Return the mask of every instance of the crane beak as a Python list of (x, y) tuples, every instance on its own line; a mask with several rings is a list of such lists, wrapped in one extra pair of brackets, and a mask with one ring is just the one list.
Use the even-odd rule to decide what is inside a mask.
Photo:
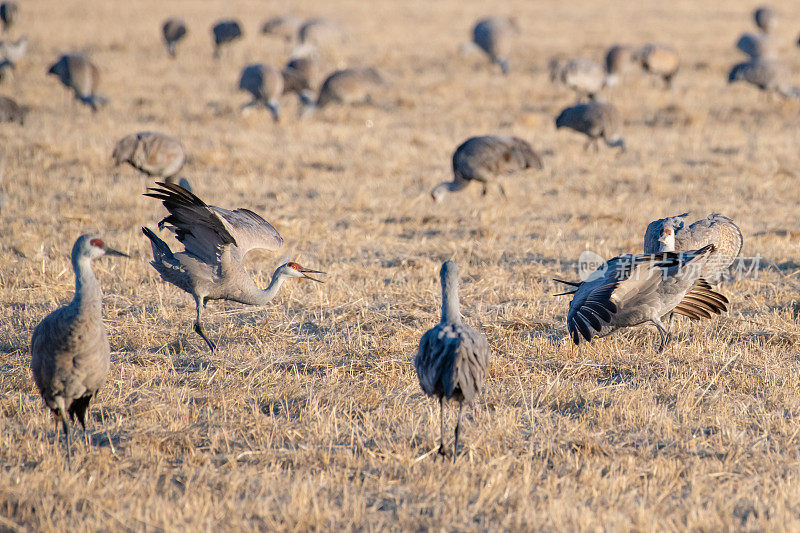
[(305, 279), (306, 278), (315, 281), (315, 282), (324, 283), (324, 281), (315, 278), (308, 275), (309, 273), (314, 274), (326, 274), (326, 272), (318, 271), (303, 268), (302, 267), (300, 271), (303, 275)]
[(106, 255), (117, 256), (125, 257), (126, 258), (130, 258), (130, 256), (124, 253), (114, 249), (112, 248), (106, 247), (105, 246), (104, 251)]

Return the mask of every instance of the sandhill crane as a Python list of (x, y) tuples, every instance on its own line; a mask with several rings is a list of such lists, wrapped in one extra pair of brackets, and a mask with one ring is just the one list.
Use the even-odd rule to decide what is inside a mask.
[(222, 46), (242, 37), (243, 34), (239, 21), (232, 19), (218, 21), (212, 28), (212, 32), (214, 40), (214, 48), (213, 57), (217, 59), (220, 57), (220, 51)]
[(3, 32), (7, 32), (15, 23), (18, 17), (18, 5), (15, 1), (7, 0), (0, 3), (0, 22), (2, 22)]
[(637, 55), (644, 70), (662, 78), (666, 88), (670, 88), (672, 83), (673, 78), (679, 69), (680, 61), (677, 51), (668, 45), (660, 44), (647, 44), (639, 51)]
[(635, 63), (635, 52), (632, 46), (623, 44), (621, 45), (613, 45), (607, 52), (605, 58), (606, 85), (613, 86), (619, 82), (619, 79), (631, 70)]
[(715, 245), (710, 244), (700, 249), (684, 252), (664, 252), (652, 254), (618, 256), (606, 262), (584, 281), (579, 283), (554, 280), (571, 286), (575, 289), (562, 294), (573, 294), (567, 317), (567, 327), (574, 344), (578, 345), (582, 338), (588, 342), (595, 336), (606, 336), (621, 328), (633, 327), (648, 322), (652, 323), (658, 330), (661, 336), (659, 351), (666, 347), (670, 339), (668, 328), (662, 323), (662, 317), (671, 313), (682, 314), (693, 319), (708, 318), (727, 310), (728, 299), (716, 292), (700, 278), (701, 269), (713, 254)]
[(298, 95), (303, 105), (309, 105), (313, 103), (313, 98), (314, 92), (318, 86), (319, 78), (320, 74), (318, 61), (316, 55), (312, 50), (307, 53), (290, 59), (281, 71), (283, 76), (283, 90), (284, 94), (292, 92)]
[(460, 312), (458, 289), (458, 267), (454, 261), (446, 261), (441, 268), (440, 274), (442, 289), (442, 308), (441, 321), (422, 336), (415, 360), (415, 366), (420, 385), (426, 395), (438, 398), (440, 406), (440, 442), (439, 455), (446, 455), (444, 440), (444, 401), (452, 399), (459, 403), (459, 412), (454, 434), (453, 461), (457, 457), (462, 411), (465, 404), (470, 406), (475, 395), (480, 392), (488, 370), (490, 351), (488, 341), (482, 333), (463, 323)]
[(301, 43), (313, 45), (317, 47), (322, 48), (342, 42), (344, 34), (339, 24), (331, 20), (323, 18), (313, 18), (304, 22), (298, 30), (298, 38)]
[(753, 12), (753, 19), (757, 27), (764, 33), (769, 33), (774, 30), (777, 24), (777, 16), (773, 8), (769, 6), (760, 6)]
[(163, 37), (169, 56), (174, 59), (176, 56), (176, 44), (185, 37), (187, 33), (186, 23), (182, 19), (176, 18), (170, 18), (163, 23), (162, 30)]
[(551, 59), (549, 66), (551, 83), (562, 83), (578, 93), (579, 96), (586, 96), (592, 100), (606, 85), (606, 76), (603, 67), (593, 60), (584, 58), (577, 58), (573, 59), (565, 60)]
[(252, 101), (243, 105), (242, 109), (257, 105), (264, 105), (271, 113), (274, 121), (278, 123), (280, 116), (278, 98), (284, 91), (284, 77), (282, 71), (278, 68), (263, 64), (254, 64), (246, 67), (241, 74), (239, 84), (239, 88), (250, 93), (253, 97)]
[(520, 32), (516, 17), (487, 17), (478, 21), (473, 28), (472, 33), (473, 42), (488, 55), (492, 63), (498, 65), (505, 76), (509, 73), (508, 57), (510, 53), (514, 34)]
[(775, 59), (777, 55), (776, 49), (768, 35), (764, 34), (758, 34), (746, 33), (739, 38), (736, 44), (737, 48), (752, 59), (766, 58), (767, 59)]
[(159, 230), (167, 226), (184, 246), (184, 252), (173, 253), (167, 244), (148, 228), (143, 227), (142, 231), (151, 241), (153, 256), (151, 264), (165, 281), (192, 295), (196, 304), (196, 318), (194, 329), (214, 352), (216, 346), (205, 334), (201, 324), (201, 314), (208, 300), (229, 300), (244, 304), (260, 306), (268, 304), (276, 295), (285, 280), (303, 278), (321, 282), (307, 274), (323, 272), (306, 269), (293, 261), (277, 268), (268, 287), (263, 290), (258, 288), (242, 265), (242, 261), (249, 250), (255, 249), (278, 250), (284, 241), (276, 230), (259, 215), (247, 209), (240, 208), (232, 211), (205, 204), (201, 199), (178, 185), (159, 182), (146, 196), (161, 200), (170, 215), (159, 222)]
[[(501, 175), (514, 173), (520, 170), (533, 167), (538, 169), (542, 169), (542, 160), (527, 141), (516, 137), (503, 137), (491, 135), (470, 138), (457, 147), (452, 157), (453, 181), (439, 183), (430, 193), (434, 201), (439, 202), (450, 192), (463, 190), (472, 180), (483, 184), (483, 195), (487, 193), (488, 183), (497, 179)], [(498, 183), (501, 192), (505, 197), (505, 192), (502, 185)]]
[(743, 243), (743, 237), (740, 229), (729, 217), (716, 213), (709, 214), (705, 219), (697, 220), (687, 228), (683, 226), (688, 213), (656, 220), (648, 225), (645, 233), (643, 251), (646, 255), (669, 251), (687, 251), (701, 248), (709, 244), (714, 244), (715, 249), (702, 268), (701, 277), (714, 283), (729, 268), (741, 251)]
[(87, 57), (81, 54), (67, 54), (61, 56), (58, 61), (49, 68), (48, 73), (58, 76), (64, 86), (74, 91), (75, 98), (85, 104), (90, 106), (93, 111), (97, 111), (98, 107), (107, 102), (106, 98), (96, 93), (99, 82), (99, 70)]
[(0, 122), (15, 122), (23, 126), (25, 117), (27, 113), (27, 109), (21, 106), (11, 98), (0, 96)]
[(588, 103), (578, 104), (564, 109), (556, 119), (556, 128), (566, 127), (589, 136), (583, 149), (587, 149), (590, 144), (594, 143), (595, 148), (598, 148), (598, 141), (601, 137), (609, 147), (619, 147), (621, 151), (625, 151), (625, 142), (621, 135), (621, 129), (622, 121), (616, 108), (610, 103), (593, 101)]
[(185, 161), (185, 153), (181, 142), (176, 138), (157, 132), (144, 131), (124, 136), (115, 146), (112, 155), (116, 166), (127, 162), (133, 167), (151, 177), (162, 178), (169, 183), (179, 183), (187, 189), (186, 180), (177, 178), (177, 174), (181, 169)]
[(76, 416), (85, 431), (85, 416), (91, 399), (106, 381), (110, 362), (110, 348), (107, 332), (102, 320), (102, 295), (99, 283), (92, 270), (91, 261), (104, 255), (129, 257), (123, 253), (108, 247), (99, 236), (89, 234), (79, 237), (73, 247), (71, 256), (76, 288), (74, 297), (70, 303), (48, 314), (34, 329), (31, 342), (31, 367), (34, 379), (44, 401), (54, 414), (57, 428), (60, 420), (67, 438), (67, 458), (71, 459), (71, 448), (67, 414), (73, 422)]
[(283, 39), (288, 42), (292, 42), (298, 38), (299, 30), (303, 23), (302, 19), (293, 15), (283, 15), (273, 17), (264, 22), (261, 27), (261, 33), (267, 35), (274, 35)]
[(737, 64), (733, 67), (728, 76), (728, 82), (732, 83), (740, 81), (745, 81), (770, 94), (778, 94), (785, 98), (800, 98), (800, 88), (790, 86), (790, 75), (787, 69), (776, 60), (759, 58)]
[(302, 112), (305, 117), (315, 109), (322, 108), (332, 103), (350, 104), (370, 101), (372, 91), (375, 87), (385, 84), (382, 78), (375, 68), (367, 67), (358, 67), (335, 71), (326, 78), (321, 87), (316, 101), (308, 104)]

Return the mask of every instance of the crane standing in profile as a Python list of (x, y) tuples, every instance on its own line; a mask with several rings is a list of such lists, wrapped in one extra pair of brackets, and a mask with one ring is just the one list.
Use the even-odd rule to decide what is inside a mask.
[(110, 362), (110, 347), (107, 332), (102, 320), (102, 292), (91, 266), (91, 261), (104, 255), (129, 256), (105, 245), (104, 241), (95, 235), (82, 235), (74, 244), (71, 257), (76, 280), (76, 288), (73, 300), (68, 304), (48, 314), (34, 329), (31, 342), (31, 367), (36, 384), (46, 405), (51, 409), (57, 423), (61, 421), (67, 442), (67, 459), (71, 461), (71, 445), (67, 415), (73, 421), (77, 418), (85, 431), (85, 416), (91, 399), (106, 381)]
[[(483, 195), (487, 194), (489, 182), (496, 181), (497, 177), (504, 174), (509, 174), (532, 167), (538, 169), (543, 169), (542, 160), (527, 141), (516, 137), (503, 137), (490, 135), (469, 138), (458, 146), (453, 155), (452, 160), (453, 180), (440, 183), (430, 192), (434, 201), (440, 202), (448, 193), (463, 190), (472, 180), (483, 184)], [(504, 197), (506, 196), (504, 189), (498, 181), (499, 190)]]
[(294, 262), (285, 263), (275, 271), (267, 289), (259, 289), (242, 265), (243, 257), (252, 249), (278, 250), (284, 242), (281, 236), (265, 219), (250, 210), (241, 208), (233, 211), (205, 204), (201, 199), (179, 185), (161, 182), (144, 195), (161, 200), (170, 214), (159, 223), (159, 229), (167, 227), (175, 233), (177, 238), (184, 246), (184, 252), (173, 253), (167, 244), (148, 228), (143, 227), (142, 231), (151, 241), (153, 256), (151, 264), (164, 280), (193, 296), (196, 306), (195, 332), (202, 337), (213, 353), (217, 346), (206, 335), (201, 324), (201, 314), (208, 300), (228, 300), (249, 305), (264, 306), (274, 298), (285, 280), (303, 278), (321, 282), (307, 274), (324, 274), (324, 272), (306, 269)]
[(446, 455), (444, 440), (444, 401), (452, 399), (459, 403), (459, 412), (454, 434), (453, 461), (457, 457), (462, 411), (465, 404), (469, 405), (484, 383), (489, 363), (490, 349), (486, 336), (463, 323), (460, 313), (460, 306), (458, 292), (458, 267), (454, 261), (445, 261), (440, 272), (442, 291), (442, 317), (440, 323), (425, 333), (421, 339), (415, 361), (415, 367), (421, 387), (426, 395), (437, 397), (440, 405), (440, 455)]

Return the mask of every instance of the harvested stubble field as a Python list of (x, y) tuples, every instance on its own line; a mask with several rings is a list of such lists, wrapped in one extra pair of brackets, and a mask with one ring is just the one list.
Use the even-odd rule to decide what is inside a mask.
[[(23, 1), (17, 32), (31, 37), (29, 55), (0, 90), (32, 108), (25, 126), (0, 128), (3, 207), (0, 224), (0, 529), (29, 530), (422, 530), (699, 530), (800, 528), (800, 367), (798, 358), (800, 103), (765, 99), (750, 87), (725, 85), (727, 69), (741, 59), (732, 46), (739, 33), (750, 30), (751, 2), (510, 1), (491, 6), (475, 1), (294, 2), (297, 14), (341, 20), (350, 38), (326, 59), (326, 66), (376, 65), (392, 83), (368, 105), (330, 108), (301, 123), (293, 98), (284, 97), (284, 120), (275, 126), (266, 111), (241, 116), (237, 109), (248, 97), (235, 89), (240, 69), (250, 61), (281, 65), (291, 50), (280, 41), (257, 34), (259, 22), (286, 9), (279, 1), (91, 2)], [(652, 326), (593, 342), (571, 358), (564, 322), (568, 302), (550, 278), (576, 279), (576, 259), (586, 248), (607, 257), (639, 250), (649, 220), (688, 211), (699, 217), (716, 210), (736, 219), (745, 234), (744, 256), (762, 256), (760, 275), (722, 285), (732, 309), (719, 319), (696, 324), (675, 320), (673, 346), (658, 354)], [(112, 168), (110, 154), (115, 140), (139, 129), (179, 135), (190, 156), (183, 173), (210, 204), (249, 207), (270, 219), (288, 243), (280, 254), (253, 253), (247, 263), (261, 287), (285, 256), (328, 272), (326, 285), (290, 281), (272, 305), (261, 309), (211, 302), (206, 327), (221, 349), (213, 357), (191, 329), (194, 307), (189, 297), (161, 281), (148, 263), (151, 247), (139, 230), (164, 216), (160, 203), (142, 196), (147, 181), (129, 167)], [(113, 353), (110, 379), (90, 409), (89, 445), (76, 438), (71, 472), (29, 371), (30, 332), (46, 313), (70, 299), (74, 288), (68, 255), (76, 236), (94, 229), (133, 259), (96, 261)], [(438, 407), (422, 395), (411, 363), (421, 334), (439, 319), (438, 265), (451, 256), (461, 264), (463, 315), (489, 337), (493, 354), (487, 387), (466, 418), (463, 454), (455, 464), (433, 460), (438, 434)], [(607, 93), (624, 116), (628, 152), (584, 152), (578, 134), (555, 130), (553, 119), (575, 96), (548, 81), (547, 60), (557, 54), (596, 58), (613, 42), (669, 42), (681, 52), (682, 67), (670, 92), (639, 73)], [(450, 154), (469, 135), (504, 132), (527, 138), (544, 157), (545, 169), (504, 179), (508, 202), (475, 186), (435, 206), (427, 192), (450, 174)], [(522, 28), (506, 79), (479, 57), (458, 55), (472, 22), (489, 11), (518, 15)], [(45, 69), (61, 52), (87, 49), (102, 71), (101, 91), (111, 103), (96, 114), (77, 104)], [(780, 55), (793, 71), (800, 69), (800, 4), (778, 4)], [(246, 37), (212, 62), (209, 25), (227, 15), (243, 20)], [(169, 15), (184, 16), (190, 31), (173, 62), (160, 43), (160, 22)]]

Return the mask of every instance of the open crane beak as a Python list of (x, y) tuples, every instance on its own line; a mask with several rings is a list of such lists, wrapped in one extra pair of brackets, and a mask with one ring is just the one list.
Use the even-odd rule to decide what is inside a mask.
[(104, 247), (103, 249), (106, 255), (119, 256), (127, 258), (131, 258), (130, 257), (129, 255), (109, 247)]
[(308, 275), (309, 273), (314, 274), (326, 274), (326, 272), (313, 270), (303, 268), (302, 267), (300, 271), (304, 276), (306, 278), (315, 281), (315, 282), (324, 283), (324, 281), (315, 278)]

